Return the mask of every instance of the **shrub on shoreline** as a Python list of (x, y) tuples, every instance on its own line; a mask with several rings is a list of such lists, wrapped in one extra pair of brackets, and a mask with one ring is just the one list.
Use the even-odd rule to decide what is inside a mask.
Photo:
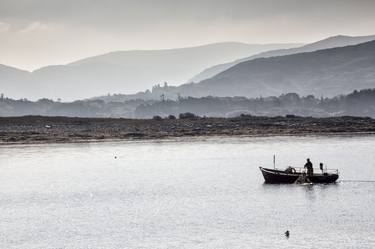
[(188, 112), (184, 113), (180, 113), (179, 115), (179, 119), (195, 119), (200, 118), (200, 117), (192, 113)]

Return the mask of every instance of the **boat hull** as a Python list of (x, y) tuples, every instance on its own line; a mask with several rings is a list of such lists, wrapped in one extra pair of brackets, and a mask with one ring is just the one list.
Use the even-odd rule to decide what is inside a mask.
[[(262, 173), (265, 180), (265, 183), (278, 184), (290, 184), (295, 183), (298, 178), (303, 174), (301, 173), (285, 173), (287, 172), (281, 170), (269, 169), (260, 167), (260, 169)], [(315, 174), (311, 176), (308, 177), (311, 183), (334, 183), (339, 178), (338, 174), (330, 174), (326, 173), (324, 174)]]

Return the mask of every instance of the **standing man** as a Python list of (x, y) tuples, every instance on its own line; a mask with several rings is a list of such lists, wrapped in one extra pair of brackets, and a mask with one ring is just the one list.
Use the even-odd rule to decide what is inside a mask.
[(308, 176), (312, 176), (313, 174), (313, 165), (310, 160), (311, 159), (307, 158), (307, 161), (305, 165), (304, 164), (304, 168), (308, 169), (307, 170), (307, 174)]

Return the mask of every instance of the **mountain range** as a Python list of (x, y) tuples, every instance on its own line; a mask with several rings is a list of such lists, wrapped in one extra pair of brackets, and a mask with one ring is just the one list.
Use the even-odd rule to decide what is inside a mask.
[[(279, 44), (257, 45), (238, 43), (220, 43), (188, 48), (147, 51), (119, 51), (80, 60), (66, 65), (48, 66), (32, 72), (21, 70), (0, 64), (0, 92), (10, 97), (35, 99), (42, 98), (61, 98), (65, 101), (87, 98), (110, 92), (139, 92), (135, 94), (122, 94), (102, 96), (98, 98), (107, 101), (122, 101), (132, 99), (158, 99), (162, 96), (173, 99), (182, 96), (202, 97), (207, 96), (243, 96), (247, 97), (276, 96), (289, 92), (293, 92), (303, 95), (313, 94), (317, 96), (326, 96), (330, 97), (351, 92), (356, 89), (375, 88), (375, 52), (374, 42), (367, 40), (375, 40), (375, 36), (362, 36), (358, 37), (342, 36), (335, 36), (317, 42), (294, 48), (286, 48), (297, 44)], [(158, 84), (166, 81), (180, 83), (209, 65), (213, 65), (220, 61), (227, 61), (235, 57), (242, 57), (242, 59), (210, 68), (206, 72), (220, 71), (219, 73), (197, 83), (187, 83), (177, 86), (163, 85)], [(150, 87), (154, 85), (151, 91), (140, 92), (139, 91)], [(260, 50), (270, 50), (267, 52), (255, 53)], [(204, 77), (204, 73), (195, 77)], [(285, 49), (272, 49), (281, 47)], [(242, 56), (252, 54), (252, 56)]]
[(159, 50), (148, 50), (118, 51), (83, 59), (66, 65), (59, 65), (47, 66), (32, 72), (21, 70), (0, 64), (0, 92), (10, 97), (35, 99), (42, 98), (61, 98), (66, 101), (91, 97), (107, 93), (122, 92), (130, 93), (144, 90), (158, 83), (167, 82), (174, 84), (181, 84), (203, 69), (216, 64), (230, 61), (273, 49), (288, 48), (299, 46), (301, 44), (249, 44), (234, 42), (226, 42), (186, 48)]
[(339, 35), (339, 36), (330, 37), (316, 42), (299, 47), (287, 49), (280, 49), (268, 51), (264, 52), (227, 63), (215, 65), (206, 69), (189, 80), (189, 82), (199, 82), (206, 79), (210, 78), (226, 70), (233, 66), (242, 62), (247, 61), (258, 58), (266, 58), (294, 54), (307, 52), (311, 52), (319, 50), (337, 47), (341, 47), (358, 44), (370, 41), (375, 40), (375, 35), (367, 36), (358, 36), (356, 37)]

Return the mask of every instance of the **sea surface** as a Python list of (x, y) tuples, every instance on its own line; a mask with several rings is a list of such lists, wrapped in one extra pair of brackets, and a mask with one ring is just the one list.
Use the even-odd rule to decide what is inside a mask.
[[(183, 139), (163, 141), (82, 143), (68, 144), (20, 145), (0, 145), (0, 248), (48, 249), (61, 248), (101, 248), (105, 249), (136, 248), (156, 249), (161, 248), (227, 248), (375, 248), (375, 136), (364, 136), (251, 137), (235, 138)], [(316, 167), (321, 161), (330, 168), (338, 168), (341, 173), (337, 184), (305, 186), (297, 185), (265, 185), (258, 166), (273, 167), (272, 157), (276, 154), (276, 167), (302, 166), (308, 156)], [(286, 230), (290, 230), (290, 238), (283, 236)]]

